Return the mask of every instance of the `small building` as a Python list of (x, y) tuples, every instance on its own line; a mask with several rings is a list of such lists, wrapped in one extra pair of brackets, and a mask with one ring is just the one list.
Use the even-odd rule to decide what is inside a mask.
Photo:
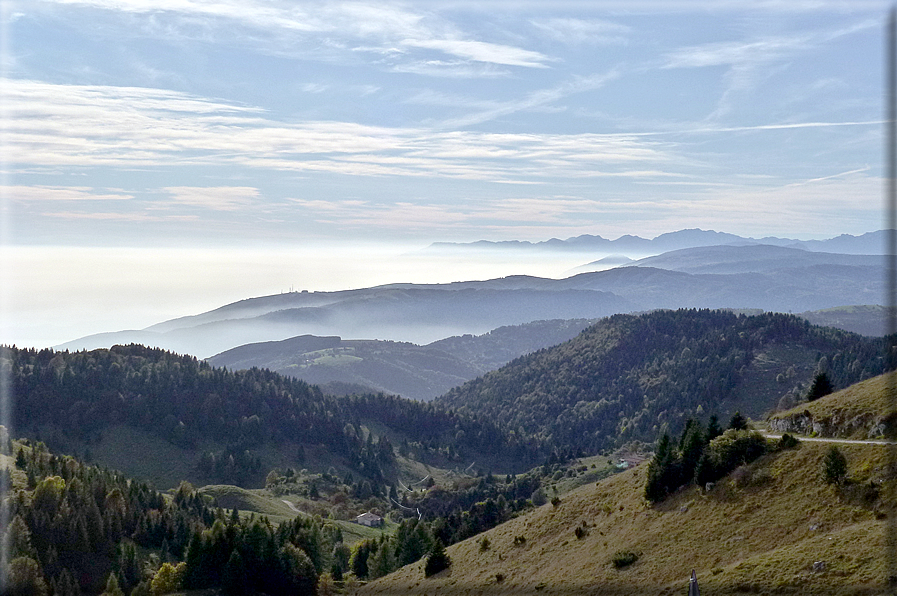
[(370, 527), (381, 527), (384, 522), (383, 518), (377, 515), (370, 512), (366, 512), (357, 516), (355, 521), (359, 524)]

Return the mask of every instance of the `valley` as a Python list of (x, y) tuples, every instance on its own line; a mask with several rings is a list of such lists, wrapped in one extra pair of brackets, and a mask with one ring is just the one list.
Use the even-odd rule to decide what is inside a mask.
[(879, 1), (805, 0), (800, 2), (301, 0), (0, 0), (0, 596), (880, 596), (897, 595), (897, 275), (897, 127), (897, 12)]
[[(18, 536), (13, 554), (20, 565), (35, 563), (54, 594), (99, 593), (112, 578), (137, 596), (162, 581), (180, 589), (230, 592), (292, 589), (302, 593), (677, 593), (693, 567), (707, 593), (873, 594), (883, 585), (882, 539), (887, 511), (884, 500), (897, 478), (882, 443), (839, 443), (847, 471), (835, 487), (819, 479), (829, 444), (780, 438), (789, 435), (868, 440), (894, 436), (897, 418), (889, 410), (886, 354), (890, 340), (880, 334), (885, 308), (860, 305), (880, 290), (875, 274), (881, 257), (772, 244), (696, 245), (558, 280), (522, 276), (431, 286), (400, 284), (334, 293), (302, 292), (244, 300), (200, 315), (167, 321), (138, 332), (117, 332), (77, 341), (110, 344), (81, 350), (4, 348), (0, 364), (7, 373), (18, 424), (2, 459), (11, 484)], [(68, 539), (51, 553), (47, 533), (77, 526), (91, 497), (77, 492), (85, 482), (100, 482), (92, 497), (102, 511), (114, 489), (127, 496), (120, 518), (102, 519), (104, 538)], [(437, 339), (420, 344), (399, 340), (395, 329), (428, 327)], [(46, 491), (56, 491), (51, 523), (44, 521), (33, 507)], [(249, 560), (281, 570), (269, 581), (247, 572)], [(157, 346), (170, 343), (200, 351), (235, 344), (205, 358)], [(335, 332), (343, 326), (381, 339), (347, 339)], [(816, 309), (796, 315), (769, 311), (782, 304)], [(437, 554), (448, 568), (424, 572)], [(378, 520), (375, 528), (356, 523), (362, 514)], [(268, 541), (260, 552), (241, 540)]]

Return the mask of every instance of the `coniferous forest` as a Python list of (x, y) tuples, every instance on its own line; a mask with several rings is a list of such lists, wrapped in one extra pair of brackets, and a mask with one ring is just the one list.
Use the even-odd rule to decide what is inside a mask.
[(813, 367), (805, 373), (803, 384), (809, 384), (816, 367), (822, 365), (835, 387), (840, 388), (884, 372), (886, 338), (868, 338), (836, 329), (817, 327), (796, 316), (770, 313), (748, 317), (724, 311), (682, 310), (653, 312), (645, 315), (614, 315), (589, 328), (569, 342), (516, 359), (504, 367), (458, 387), (436, 401), (459, 412), (481, 415), (525, 437), (536, 437), (552, 446), (563, 446), (593, 452), (634, 440), (652, 443), (663, 433), (679, 434), (688, 418), (704, 419), (724, 409), (751, 408), (755, 417), (775, 408), (783, 393), (800, 390), (785, 358), (781, 379), (772, 372), (773, 392), (765, 396), (752, 393), (758, 358), (777, 349), (803, 353)]
[(77, 353), (8, 349), (18, 425), (29, 429), (46, 423), (87, 443), (111, 425), (124, 424), (152, 432), (179, 446), (192, 447), (210, 442), (221, 446), (218, 452), (204, 452), (196, 465), (220, 476), (219, 480), (239, 483), (242, 479), (265, 474), (254, 452), (263, 444), (289, 442), (300, 445), (323, 445), (361, 475), (377, 482), (390, 477), (394, 456), (393, 446), (385, 435), (378, 438), (360, 436), (357, 430), (364, 422), (373, 422), (401, 431), (402, 440), (424, 456), (439, 455), (445, 459), (459, 461), (470, 454), (488, 453), (518, 463), (522, 472), (542, 457), (538, 442), (518, 440), (485, 419), (379, 393), (338, 398), (324, 395), (317, 387), (261, 369), (230, 371), (212, 366), (193, 357), (135, 345)]
[[(323, 447), (363, 482), (355, 482), (393, 509), (400, 524), (394, 533), (345, 545), (339, 526), (320, 517), (303, 516), (275, 525), (265, 517), (225, 510), (186, 483), (165, 495), (142, 481), (50, 451), (41, 441), (3, 439), (14, 468), (1, 479), (13, 489), (5, 538), (11, 546), (7, 567), (13, 594), (159, 594), (178, 589), (216, 588), (231, 595), (250, 592), (310, 594), (346, 577), (371, 580), (427, 556), (438, 564), (446, 546), (478, 534), (546, 502), (545, 483), (568, 475), (564, 462), (632, 441), (659, 442), (648, 473), (647, 500), (660, 501), (684, 484), (712, 482), (770, 449), (761, 438), (744, 429), (744, 417), (734, 415), (725, 434), (710, 413), (763, 397), (744, 392), (761, 374), (774, 377), (775, 391), (813, 400), (820, 377), (834, 390), (885, 371), (884, 341), (812, 325), (790, 315), (743, 316), (729, 312), (689, 310), (615, 316), (595, 324), (567, 343), (527, 355), (428, 404), (380, 394), (331, 397), (314, 386), (261, 369), (229, 371), (191, 357), (134, 345), (76, 353), (7, 348), (2, 362), (9, 372), (19, 429), (47, 429), (88, 446), (115, 425), (131, 426), (198, 454), (194, 466), (223, 482), (252, 485), (268, 472), (261, 455), (268, 446), (289, 446), (300, 460), (303, 447)], [(499, 471), (400, 495), (396, 491), (399, 456), (449, 465), (472, 459)], [(779, 372), (770, 364), (777, 353), (786, 353), (804, 368)], [(275, 485), (295, 476), (271, 471)], [(668, 439), (682, 433), (677, 446)], [(379, 433), (359, 431), (376, 426)]]

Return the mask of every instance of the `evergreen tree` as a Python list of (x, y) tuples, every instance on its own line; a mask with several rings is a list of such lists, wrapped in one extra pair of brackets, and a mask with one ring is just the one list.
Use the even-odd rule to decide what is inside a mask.
[(124, 596), (124, 592), (120, 588), (118, 580), (115, 573), (110, 573), (107, 581), (105, 589), (101, 596)]
[(452, 563), (441, 541), (437, 539), (432, 550), (428, 556), (425, 565), (425, 576), (429, 577), (442, 571), (449, 568)]
[(375, 553), (379, 546), (378, 542), (372, 539), (368, 539), (359, 543), (353, 548), (350, 560), (350, 566), (353, 573), (358, 579), (364, 579), (368, 577), (369, 571), (369, 559), (373, 553)]
[(706, 442), (708, 443), (723, 433), (723, 429), (720, 427), (719, 420), (716, 414), (710, 416), (707, 427), (706, 434)]
[(249, 586), (249, 581), (248, 574), (238, 549), (234, 549), (229, 558), (223, 570), (221, 588), (224, 593), (230, 595), (239, 595), (247, 593)]
[(41, 572), (40, 566), (37, 561), (29, 557), (17, 557), (10, 562), (6, 571), (6, 594), (10, 596), (48, 596), (48, 587)]
[(823, 461), (823, 473), (826, 483), (838, 485), (843, 484), (847, 476), (847, 463), (845, 457), (834, 444), (828, 451)]
[(648, 500), (655, 503), (663, 500), (669, 492), (669, 478), (674, 462), (674, 456), (670, 442), (669, 435), (665, 433), (661, 438), (659, 442), (653, 458), (649, 465), (647, 473), (647, 481), (645, 491), (645, 495)]
[(706, 435), (700, 423), (694, 420), (688, 420), (681, 436), (679, 449), (681, 460), (680, 479), (682, 485), (691, 482), (695, 477), (695, 471), (706, 444)]
[(814, 401), (833, 392), (833, 388), (830, 380), (826, 372), (818, 372), (815, 376), (813, 381), (808, 391), (806, 399), (809, 402)]
[(737, 410), (730, 420), (728, 429), (741, 430), (747, 430), (747, 419), (739, 412)]

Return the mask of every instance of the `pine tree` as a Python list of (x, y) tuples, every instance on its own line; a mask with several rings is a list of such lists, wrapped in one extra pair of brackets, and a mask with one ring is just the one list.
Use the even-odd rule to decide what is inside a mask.
[(442, 571), (449, 568), (452, 563), (441, 541), (437, 539), (431, 552), (427, 558), (425, 565), (425, 576), (429, 577)]
[(668, 480), (674, 459), (670, 439), (668, 434), (664, 434), (661, 438), (654, 456), (648, 467), (645, 495), (648, 500), (655, 503), (663, 500), (669, 492)]
[(830, 484), (840, 485), (844, 482), (847, 476), (847, 464), (845, 456), (840, 451), (834, 444), (829, 450), (826, 455), (823, 462), (823, 470), (825, 481)]
[(729, 429), (740, 430), (747, 430), (747, 421), (743, 415), (739, 412), (737, 410), (730, 420)]
[(723, 431), (720, 426), (718, 418), (716, 415), (712, 415), (708, 422), (706, 433), (706, 442), (708, 443), (718, 436), (722, 435)]
[(114, 572), (109, 574), (105, 589), (101, 596), (125, 596), (119, 585), (119, 583), (115, 573)]
[(806, 399), (808, 401), (814, 401), (833, 392), (833, 388), (827, 373), (823, 372), (818, 372), (815, 377), (812, 384), (808, 391)]
[(249, 586), (248, 574), (241, 556), (238, 549), (234, 549), (222, 573), (222, 591), (226, 594), (245, 594)]

